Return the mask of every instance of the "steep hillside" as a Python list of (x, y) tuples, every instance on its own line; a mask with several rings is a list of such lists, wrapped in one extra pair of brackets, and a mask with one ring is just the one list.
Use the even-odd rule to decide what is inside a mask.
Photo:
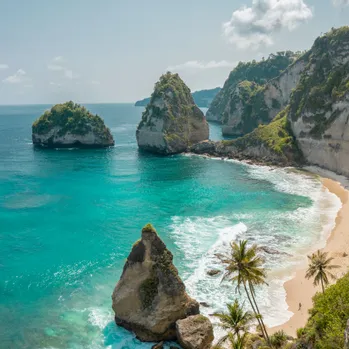
[[(222, 89), (213, 101), (206, 115), (207, 120), (221, 122), (227, 127), (223, 129), (223, 133), (230, 134), (241, 134), (241, 130), (247, 125), (239, 127), (235, 132), (234, 128), (240, 124), (241, 119), (246, 118), (251, 119), (251, 115), (255, 113), (252, 109), (257, 99), (260, 103), (263, 112), (267, 112), (268, 106), (263, 100), (257, 92), (261, 92), (265, 84), (269, 81), (279, 76), (288, 66), (292, 64), (299, 55), (299, 53), (295, 54), (290, 51), (285, 52), (280, 52), (276, 54), (272, 54), (265, 60), (258, 62), (254, 61), (246, 63), (240, 62), (236, 68), (231, 72)], [(253, 86), (252, 91), (246, 90), (246, 85)], [(260, 118), (265, 119), (265, 115)]]
[(334, 29), (317, 39), (309, 53), (308, 63), (299, 84), (292, 95), (290, 103), (290, 111), (288, 117), (292, 130), (305, 157), (308, 162), (334, 171), (340, 174), (349, 175), (349, 27), (343, 27), (339, 29)]

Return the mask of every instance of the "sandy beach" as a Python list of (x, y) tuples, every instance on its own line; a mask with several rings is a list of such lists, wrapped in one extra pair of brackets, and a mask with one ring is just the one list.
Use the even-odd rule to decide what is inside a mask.
[[(349, 262), (349, 191), (342, 186), (342, 184), (332, 179), (322, 178), (323, 185), (332, 193), (338, 196), (342, 202), (342, 207), (337, 215), (335, 226), (331, 233), (323, 250), (329, 253), (329, 256), (334, 258), (333, 263), (341, 267), (333, 271), (337, 278), (348, 272)], [(283, 330), (288, 334), (292, 336), (296, 336), (296, 330), (305, 325), (308, 318), (308, 311), (312, 306), (312, 297), (317, 291), (321, 291), (321, 287), (313, 287), (313, 280), (307, 280), (305, 276), (307, 264), (303, 264), (297, 271), (295, 277), (284, 284), (286, 291), (286, 301), (290, 311), (294, 313), (290, 320), (279, 326), (271, 328), (269, 332), (273, 333), (279, 330)], [(301, 302), (301, 309), (298, 308)]]

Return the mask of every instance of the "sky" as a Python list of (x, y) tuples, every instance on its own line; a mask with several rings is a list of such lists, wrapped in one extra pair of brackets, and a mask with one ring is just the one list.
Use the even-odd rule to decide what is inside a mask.
[(308, 50), (317, 36), (335, 27), (349, 24), (349, 0), (145, 0), (0, 0), (0, 104), (52, 104), (72, 100), (79, 103), (114, 103), (132, 102), (150, 95), (157, 80), (166, 71), (178, 72), (192, 91), (223, 85), (229, 73), (238, 62), (267, 57), (270, 53), (285, 50)]

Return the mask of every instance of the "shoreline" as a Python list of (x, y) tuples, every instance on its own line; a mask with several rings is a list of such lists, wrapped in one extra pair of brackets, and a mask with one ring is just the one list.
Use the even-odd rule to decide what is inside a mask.
[[(321, 176), (322, 185), (330, 192), (337, 196), (342, 201), (342, 206), (338, 213), (335, 221), (335, 225), (326, 241), (326, 244), (322, 251), (328, 252), (328, 257), (334, 257), (333, 263), (341, 267), (333, 271), (337, 278), (343, 276), (349, 268), (349, 235), (347, 232), (349, 229), (349, 192), (346, 181), (339, 182), (340, 178), (334, 174), (317, 168), (309, 168), (309, 171)], [(286, 302), (288, 306), (288, 310), (294, 314), (288, 321), (281, 325), (269, 328), (271, 334), (281, 330), (285, 331), (288, 335), (295, 337), (297, 329), (305, 326), (309, 316), (308, 311), (313, 306), (312, 299), (316, 292), (321, 291), (320, 286), (314, 287), (312, 280), (307, 280), (305, 277), (307, 266), (307, 261), (304, 261), (298, 268), (292, 278), (284, 283), (284, 287), (286, 291)], [(337, 280), (330, 280), (331, 284)], [(299, 309), (299, 303), (301, 303), (301, 309)]]

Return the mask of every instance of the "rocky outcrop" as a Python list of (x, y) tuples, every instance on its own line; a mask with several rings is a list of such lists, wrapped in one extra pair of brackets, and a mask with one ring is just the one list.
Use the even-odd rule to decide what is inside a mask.
[[(206, 114), (207, 120), (219, 122), (223, 124), (223, 133), (228, 134), (241, 135), (249, 132), (253, 130), (253, 125), (248, 125), (249, 120), (258, 125), (258, 121), (251, 120), (260, 118), (263, 121), (271, 120), (281, 109), (284, 97), (279, 94), (287, 94), (287, 87), (294, 78), (298, 67), (294, 67), (292, 74), (284, 76), (280, 83), (275, 83), (275, 92), (270, 85), (264, 99), (264, 86), (271, 80), (278, 77), (288, 66), (292, 65), (299, 54), (288, 51), (269, 56), (268, 59), (258, 62), (254, 61), (246, 63), (240, 62), (238, 66), (231, 72), (222, 89), (215, 98)], [(268, 108), (269, 106), (268, 101), (263, 101), (270, 95), (275, 96), (275, 100), (271, 99), (273, 112), (269, 113)]]
[(183, 349), (210, 349), (214, 338), (212, 325), (209, 319), (202, 315), (195, 315), (182, 320), (178, 320), (176, 323), (176, 329), (178, 341)]
[(165, 73), (156, 84), (151, 100), (143, 114), (142, 119), (137, 129), (136, 135), (139, 148), (143, 150), (166, 155), (180, 153), (186, 151), (191, 145), (207, 139), (209, 135), (209, 129), (203, 113), (195, 104), (192, 97), (189, 89), (180, 78), (177, 74)]
[(349, 83), (349, 27), (344, 27), (333, 30), (317, 39), (309, 53), (308, 64), (300, 82), (293, 94), (290, 103), (290, 110), (288, 117), (294, 134), (307, 162), (330, 170), (343, 175), (349, 176), (349, 93), (348, 89)]
[(97, 115), (93, 115), (84, 107), (70, 101), (63, 104), (58, 104), (52, 107), (51, 110), (47, 111), (34, 122), (32, 128), (32, 140), (34, 145), (47, 148), (80, 147), (87, 148), (97, 148), (113, 146), (114, 140), (109, 129), (105, 125), (103, 120)]
[(262, 124), (267, 124), (271, 122), (279, 112), (287, 106), (290, 100), (292, 90), (296, 87), (300, 80), (302, 72), (305, 66), (305, 60), (299, 59), (288, 67), (283, 73), (262, 86), (255, 83), (246, 81), (239, 83), (235, 90), (231, 96), (230, 101), (223, 114), (222, 125), (222, 135), (239, 136), (252, 132), (257, 127)]
[(260, 126), (250, 133), (244, 136), (234, 140), (216, 142), (212, 141), (208, 141), (197, 144), (191, 147), (190, 151), (197, 154), (228, 158), (243, 160), (250, 160), (255, 163), (261, 163), (280, 166), (292, 166), (302, 164), (303, 160), (302, 154), (299, 149), (290, 129), (286, 116), (287, 109), (277, 116), (274, 121), (267, 125)]
[(120, 279), (114, 290), (112, 298), (116, 324), (134, 332), (141, 341), (153, 341), (172, 340), (176, 339), (176, 321), (199, 313), (199, 304), (188, 296), (183, 283), (178, 275), (178, 271), (172, 263), (173, 257), (172, 255), (151, 225), (147, 225), (142, 230), (142, 238), (135, 243), (125, 265)]

